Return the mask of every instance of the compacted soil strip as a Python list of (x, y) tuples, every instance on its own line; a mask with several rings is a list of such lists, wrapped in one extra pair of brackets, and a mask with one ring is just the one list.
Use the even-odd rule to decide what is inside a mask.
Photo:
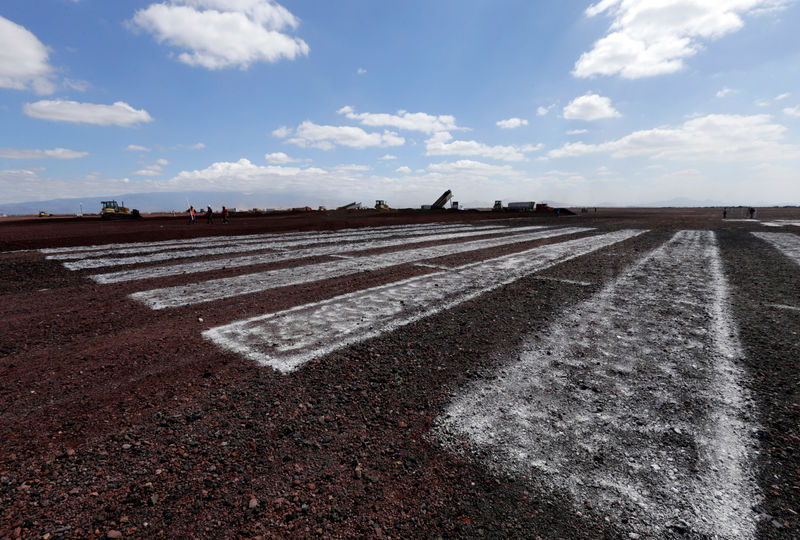
[(283, 372), (293, 371), (313, 359), (350, 344), (371, 338), (450, 308), (535, 272), (641, 234), (640, 230), (623, 230), (616, 232), (539, 247), (521, 252), (397, 282), (336, 297), (322, 302), (303, 305), (284, 311), (240, 321), (205, 331), (204, 336), (221, 347)]
[(756, 427), (747, 409), (749, 397), (742, 383), (742, 351), (728, 301), (729, 294), (715, 235), (710, 231), (681, 231), (661, 247), (650, 253), (591, 299), (575, 307), (549, 329), (542, 340), (530, 339), (518, 354), (518, 359), (477, 383), (452, 402), (438, 422), (446, 447), (464, 436), (489, 468), (528, 476), (547, 486), (570, 492), (577, 501), (586, 501), (617, 522), (627, 522), (632, 533), (662, 537), (672, 532), (720, 538), (752, 538), (756, 521), (752, 506), (758, 498), (753, 469), (755, 450), (751, 436)]
[(397, 251), (370, 257), (358, 257), (342, 259), (315, 264), (242, 275), (134, 293), (129, 297), (142, 302), (153, 309), (174, 308), (190, 304), (209, 302), (246, 294), (251, 294), (276, 288), (330, 279), (359, 272), (372, 271), (438, 257), (548, 238), (563, 235), (589, 232), (590, 228), (566, 228), (528, 234), (521, 234), (455, 244), (449, 244)]

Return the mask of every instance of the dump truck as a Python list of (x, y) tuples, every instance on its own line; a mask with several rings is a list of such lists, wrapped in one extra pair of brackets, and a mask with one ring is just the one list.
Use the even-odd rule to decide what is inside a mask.
[(431, 210), (439, 210), (444, 208), (446, 204), (453, 196), (451, 190), (447, 189), (431, 206)]
[(141, 217), (139, 212), (136, 208), (132, 210), (124, 206), (124, 200), (120, 206), (114, 199), (109, 201), (101, 201), (102, 207), (100, 214), (101, 219), (105, 220), (126, 219), (136, 219)]

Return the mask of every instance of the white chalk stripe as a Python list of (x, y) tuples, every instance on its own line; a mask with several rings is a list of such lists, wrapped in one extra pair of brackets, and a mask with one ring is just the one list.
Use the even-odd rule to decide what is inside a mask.
[(729, 294), (717, 241), (712, 231), (682, 231), (628, 269), (623, 275), (587, 301), (567, 311), (551, 328), (526, 342), (517, 359), (497, 371), (494, 376), (477, 382), (450, 404), (437, 422), (444, 443), (462, 444), (466, 436), (474, 453), (491, 468), (528, 476), (559, 490), (570, 492), (576, 501), (587, 501), (603, 515), (627, 519), (631, 527), (646, 527), (653, 537), (669, 536), (671, 524), (683, 525), (690, 536), (721, 538), (751, 538), (756, 527), (752, 507), (758, 490), (753, 475), (752, 417), (748, 412), (749, 401), (741, 369), (736, 365), (743, 355), (729, 300)]
[(521, 234), (454, 244), (449, 244), (410, 249), (351, 259), (338, 260), (210, 280), (198, 283), (188, 284), (133, 293), (130, 297), (143, 303), (156, 310), (219, 300), (247, 294), (251, 294), (277, 288), (334, 278), (356, 273), (372, 271), (408, 263), (468, 252), (569, 234), (576, 234), (593, 230), (588, 228), (570, 228), (545, 231), (528, 234)]
[(775, 233), (753, 232), (752, 234), (770, 244), (796, 263), (800, 265), (800, 236), (792, 233)]
[(337, 256), (343, 258), (352, 258), (342, 253), (356, 253), (369, 250), (407, 245), (413, 243), (454, 240), (454, 239), (497, 234), (506, 231), (515, 233), (543, 229), (542, 225), (529, 227), (509, 228), (505, 227), (500, 230), (479, 228), (450, 234), (440, 233), (424, 236), (412, 236), (396, 237), (385, 240), (375, 240), (376, 235), (369, 236), (366, 240), (355, 243), (325, 245), (317, 247), (234, 257), (223, 259), (202, 260), (186, 263), (130, 269), (89, 276), (97, 282), (104, 284), (135, 280), (158, 278), (173, 275), (178, 275), (286, 261), (312, 257), (329, 256)]
[(351, 344), (368, 339), (450, 308), (530, 274), (641, 234), (642, 230), (625, 230), (548, 245), (463, 266), (453, 270), (433, 273), (343, 295), (330, 299), (240, 321), (207, 330), (202, 334), (220, 347), (285, 373), (293, 371), (309, 361)]
[(770, 303), (772, 304), (768, 304), (768, 306), (780, 309), (792, 311), (796, 311), (800, 312), (800, 307), (793, 306), (789, 305), (781, 304)]
[(397, 225), (340, 229), (332, 231), (304, 231), (224, 236), (211, 236), (148, 242), (120, 243), (97, 245), (54, 248), (44, 248), (37, 251), (44, 254), (57, 254), (84, 253), (84, 256), (92, 256), (90, 252), (111, 251), (128, 248), (144, 249), (153, 247), (159, 249), (163, 247), (190, 245), (194, 244), (221, 243), (233, 241), (260, 240), (276, 238), (291, 238), (323, 233), (342, 233), (355, 232), (361, 230), (383, 231), (396, 230), (411, 230), (419, 228), (454, 226), (459, 225), (468, 227), (467, 223), (457, 223), (435, 222), (434, 223)]
[[(344, 235), (325, 235), (286, 241), (280, 239), (272, 241), (222, 247), (210, 247), (198, 249), (180, 250), (153, 253), (141, 256), (84, 259), (76, 261), (65, 262), (64, 266), (71, 270), (77, 270), (115, 266), (147, 263), (180, 259), (268, 250), (281, 250), (301, 246), (330, 243), (360, 242), (365, 240), (377, 238), (403, 237), (410, 238), (415, 236), (446, 231), (448, 229), (439, 229), (434, 231), (413, 231), (376, 233), (371, 231), (361, 231)], [(503, 227), (498, 228), (494, 227), (487, 228), (478, 227), (469, 230), (504, 231)]]
[[(47, 255), (47, 259), (64, 261), (77, 259), (79, 262), (64, 263), (66, 267), (84, 265), (90, 267), (109, 266), (108, 261), (115, 261), (114, 265), (144, 262), (149, 258), (156, 260), (168, 260), (172, 258), (198, 256), (224, 250), (232, 253), (237, 251), (251, 251), (286, 246), (344, 241), (362, 238), (368, 235), (375, 237), (388, 237), (406, 235), (428, 234), (438, 232), (467, 230), (462, 224), (453, 226), (419, 227), (406, 229), (379, 231), (368, 229), (358, 229), (342, 231), (317, 231), (300, 234), (274, 235), (264, 238), (249, 239), (234, 241), (223, 240), (210, 242), (142, 248), (132, 248), (76, 254), (74, 253)], [(469, 227), (469, 229), (502, 229), (502, 226), (487, 226), (485, 227)], [(102, 265), (92, 261), (103, 261)]]

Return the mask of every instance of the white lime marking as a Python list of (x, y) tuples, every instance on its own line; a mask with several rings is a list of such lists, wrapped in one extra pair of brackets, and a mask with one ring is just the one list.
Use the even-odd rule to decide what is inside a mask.
[(800, 265), (800, 236), (790, 233), (773, 233), (753, 232), (752, 234), (770, 244), (796, 263)]
[(457, 448), (465, 436), (476, 456), (492, 469), (524, 475), (548, 487), (570, 492), (579, 506), (588, 501), (602, 514), (614, 519), (627, 518), (633, 531), (646, 531), (653, 537), (670, 536), (672, 527), (688, 527), (690, 536), (717, 538), (752, 538), (757, 520), (753, 509), (758, 491), (752, 468), (755, 449), (749, 436), (754, 426), (741, 371), (737, 365), (743, 354), (730, 310), (727, 285), (715, 236), (709, 231), (681, 231), (589, 300), (571, 309), (539, 339), (532, 335), (518, 355), (489, 381), (478, 381), (450, 404), (436, 426), (443, 444)]
[(244, 320), (207, 330), (202, 335), (222, 348), (285, 373), (298, 369), (307, 362), (341, 348), (382, 334), (450, 308), (536, 272), (641, 234), (641, 230), (624, 230), (611, 233), (542, 246), (525, 251), (462, 266), (449, 271), (437, 272), (339, 296), (334, 298)]
[(593, 230), (588, 228), (568, 228), (524, 234), (520, 234), (461, 243), (432, 246), (386, 253), (375, 256), (366, 256), (273, 270), (194, 283), (133, 293), (130, 297), (144, 303), (153, 309), (162, 309), (218, 300), (293, 285), (329, 279), (355, 273), (372, 271), (402, 264), (483, 249), (492, 248), (569, 234), (576, 234)]
[[(307, 236), (288, 239), (282, 238), (252, 243), (240, 243), (224, 246), (213, 246), (194, 249), (162, 251), (146, 255), (103, 258), (92, 258), (69, 262), (65, 262), (64, 266), (71, 270), (80, 270), (84, 269), (155, 262), (179, 259), (189, 259), (199, 257), (267, 250), (281, 250), (298, 246), (342, 242), (359, 242), (365, 240), (377, 238), (386, 238), (398, 236), (412, 237), (416, 235), (420, 235), (458, 230), (464, 230), (464, 227), (446, 228), (441, 227), (433, 229), (418, 229), (403, 231), (374, 232), (368, 229), (363, 229), (348, 233), (316, 233)], [(472, 231), (477, 230), (502, 231), (504, 227), (493, 226), (485, 228), (479, 227), (468, 229)]]
[(242, 267), (314, 257), (331, 256), (346, 259), (353, 257), (341, 252), (351, 253), (423, 242), (442, 241), (503, 233), (507, 231), (519, 232), (544, 229), (543, 225), (517, 228), (471, 228), (463, 232), (448, 233), (444, 231), (437, 231), (433, 234), (422, 236), (411, 235), (399, 236), (392, 234), (389, 240), (378, 240), (384, 235), (376, 234), (365, 235), (365, 240), (357, 242), (349, 238), (347, 243), (330, 244), (317, 247), (249, 255), (220, 259), (194, 261), (189, 264), (185, 263), (132, 269), (93, 275), (89, 277), (97, 282), (104, 284), (202, 272), (230, 268)]

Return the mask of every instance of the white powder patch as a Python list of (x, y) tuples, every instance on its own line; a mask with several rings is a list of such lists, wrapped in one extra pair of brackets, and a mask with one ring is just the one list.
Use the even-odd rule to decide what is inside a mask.
[[(341, 253), (354, 253), (382, 248), (402, 246), (412, 243), (452, 240), (456, 239), (498, 234), (497, 230), (481, 228), (475, 228), (464, 232), (448, 233), (440, 231), (424, 236), (400, 236), (394, 235), (388, 240), (375, 240), (383, 237), (379, 234), (366, 235), (362, 241), (348, 239), (346, 243), (328, 244), (322, 246), (234, 257), (223, 259), (203, 260), (186, 263), (157, 266), (97, 274), (89, 276), (97, 282), (104, 284), (135, 280), (158, 278), (169, 276), (211, 271), (220, 269), (233, 268), (323, 256), (333, 256), (343, 258), (352, 258)], [(503, 228), (502, 232), (522, 232), (532, 230), (540, 230), (544, 228), (540, 226), (514, 228)], [(283, 249), (288, 245), (284, 242)]]
[(715, 236), (709, 231), (681, 231), (589, 300), (568, 311), (541, 339), (531, 335), (515, 360), (497, 372), (496, 377), (476, 383), (449, 405), (437, 422), (436, 433), (444, 445), (458, 451), (466, 439), (469, 449), (491, 469), (525, 476), (545, 488), (569, 491), (579, 506), (587, 502), (618, 525), (655, 538), (683, 532), (695, 537), (740, 539), (753, 537), (757, 518), (751, 508), (759, 496), (751, 465), (756, 451), (748, 435), (754, 427), (738, 363), (742, 354), (728, 299), (728, 289)]
[[(206, 247), (194, 249), (162, 251), (146, 255), (115, 257), (89, 258), (64, 263), (65, 267), (71, 270), (79, 270), (93, 268), (146, 263), (178, 259), (188, 259), (199, 257), (267, 250), (280, 250), (299, 246), (339, 242), (358, 242), (369, 239), (394, 237), (399, 236), (412, 237), (419, 234), (439, 233), (449, 229), (440, 228), (432, 231), (427, 229), (408, 231), (375, 232), (368, 229), (345, 234), (333, 233), (317, 233), (304, 237), (289, 239), (281, 238), (265, 242), (243, 243), (214, 247)], [(467, 234), (477, 234), (480, 230), (486, 234), (503, 230), (495, 227), (489, 228), (472, 228)], [(464, 230), (460, 227), (455, 230)]]
[(372, 271), (412, 262), (512, 244), (569, 234), (583, 233), (592, 230), (588, 228), (568, 228), (525, 234), (520, 234), (455, 244), (440, 245), (385, 253), (378, 256), (367, 256), (255, 273), (133, 293), (130, 297), (144, 303), (153, 309), (162, 309), (218, 300), (283, 287), (333, 278), (355, 273)]
[(437, 272), (339, 296), (334, 298), (240, 321), (207, 330), (202, 334), (220, 347), (285, 373), (297, 369), (309, 361), (351, 344), (371, 338), (450, 308), (530, 274), (641, 234), (639, 230), (625, 230), (548, 245), (459, 267), (450, 271)]
[(569, 284), (583, 286), (592, 286), (593, 284), (589, 282), (580, 281), (565, 279), (558, 278), (545, 276), (538, 276), (534, 279), (545, 281), (549, 281)]
[(800, 236), (790, 233), (773, 233), (753, 232), (752, 234), (770, 244), (796, 263), (800, 265)]
[[(40, 249), (39, 252), (45, 254), (71, 254), (62, 259), (77, 258), (115, 253), (125, 249), (135, 249), (131, 253), (142, 252), (156, 251), (168, 248), (186, 246), (222, 244), (239, 241), (260, 241), (277, 238), (302, 238), (310, 235), (321, 234), (349, 233), (366, 230), (379, 231), (398, 231), (456, 226), (469, 227), (465, 224), (430, 223), (426, 224), (385, 226), (369, 228), (352, 228), (333, 231), (310, 231), (279, 233), (270, 233), (243, 235), (219, 236), (198, 237), (186, 239), (177, 239), (161, 241), (130, 243), (118, 243), (99, 245)], [(92, 254), (88, 252), (101, 252)]]
[(762, 225), (773, 227), (782, 227), (791, 226), (800, 227), (800, 220), (775, 220), (768, 222), (762, 222)]

